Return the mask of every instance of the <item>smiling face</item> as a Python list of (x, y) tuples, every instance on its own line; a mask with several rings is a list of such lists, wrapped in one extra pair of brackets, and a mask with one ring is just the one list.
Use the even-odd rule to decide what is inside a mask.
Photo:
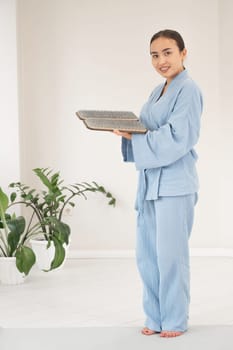
[(163, 76), (167, 81), (168, 85), (174, 77), (182, 71), (184, 70), (183, 63), (184, 57), (185, 59), (187, 52), (185, 48), (183, 51), (180, 51), (175, 40), (164, 37), (159, 37), (152, 42), (150, 46), (150, 52), (152, 59), (152, 64), (158, 73)]

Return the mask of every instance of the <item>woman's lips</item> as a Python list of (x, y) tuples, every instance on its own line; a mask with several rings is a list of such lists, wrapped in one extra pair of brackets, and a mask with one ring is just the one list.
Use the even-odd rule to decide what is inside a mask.
[(162, 73), (166, 73), (170, 67), (162, 67), (164, 68), (160, 68), (160, 70)]

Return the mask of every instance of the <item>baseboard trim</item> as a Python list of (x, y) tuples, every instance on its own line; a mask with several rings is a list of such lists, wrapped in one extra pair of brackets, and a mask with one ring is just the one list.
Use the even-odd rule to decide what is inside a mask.
[[(75, 249), (68, 251), (68, 259), (84, 259), (109, 258), (134, 258), (135, 256), (135, 251), (133, 250), (73, 250)], [(233, 258), (233, 249), (225, 248), (190, 248), (190, 256), (193, 257), (228, 257)]]

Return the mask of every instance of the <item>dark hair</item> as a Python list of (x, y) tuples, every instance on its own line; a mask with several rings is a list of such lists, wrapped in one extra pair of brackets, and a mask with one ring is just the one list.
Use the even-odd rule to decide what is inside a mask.
[(151, 45), (153, 41), (161, 37), (162, 37), (175, 40), (178, 47), (180, 51), (184, 51), (183, 50), (185, 47), (184, 41), (182, 37), (177, 31), (168, 29), (164, 29), (166, 30), (162, 30), (154, 34), (151, 39), (150, 44)]

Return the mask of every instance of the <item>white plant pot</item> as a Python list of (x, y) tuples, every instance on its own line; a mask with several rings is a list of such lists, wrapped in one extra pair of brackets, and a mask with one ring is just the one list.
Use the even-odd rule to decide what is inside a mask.
[[(43, 240), (30, 240), (31, 247), (35, 254), (36, 258), (36, 264), (40, 270), (49, 270), (51, 265), (52, 260), (54, 259), (55, 251), (54, 243), (52, 241), (49, 248), (47, 248), (48, 242), (49, 241)], [(55, 270), (59, 269), (63, 266), (65, 262), (66, 256), (62, 264), (57, 268)], [(67, 253), (67, 246), (68, 245), (64, 244), (64, 247)]]
[(0, 280), (2, 284), (11, 285), (20, 284), (24, 282), (25, 280), (25, 274), (18, 271), (16, 264), (16, 257), (0, 257)]

